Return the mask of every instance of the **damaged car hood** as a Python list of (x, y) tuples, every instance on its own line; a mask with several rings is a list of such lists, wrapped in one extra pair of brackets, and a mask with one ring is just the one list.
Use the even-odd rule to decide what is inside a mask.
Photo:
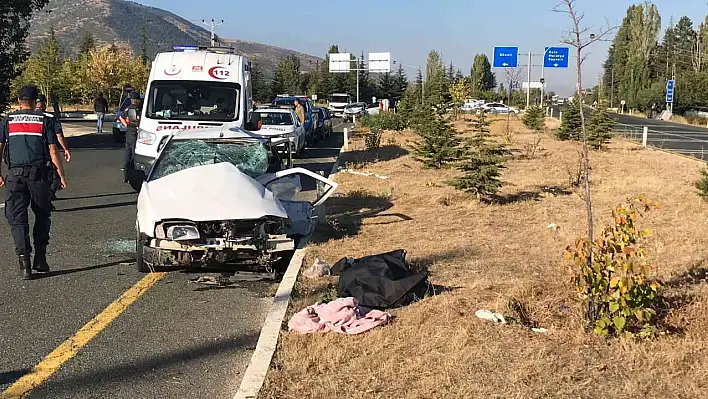
[(177, 219), (190, 220), (195, 222), (227, 220), (256, 220), (267, 216), (288, 218), (288, 214), (280, 201), (265, 187), (230, 163), (221, 163), (192, 167), (149, 182), (144, 183), (138, 199), (138, 218), (141, 228), (151, 229), (158, 222), (169, 219)]

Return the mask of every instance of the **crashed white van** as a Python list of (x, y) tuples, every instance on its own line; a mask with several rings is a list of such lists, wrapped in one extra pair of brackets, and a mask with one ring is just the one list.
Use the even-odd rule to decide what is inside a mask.
[(136, 229), (137, 268), (144, 273), (162, 267), (176, 267), (180, 268), (217, 266), (276, 275), (275, 264), (295, 250), (295, 239), (311, 234), (316, 223), (313, 208), (321, 204), (338, 188), (336, 183), (306, 169), (296, 168), (281, 170), (282, 163), (273, 141), (242, 129), (221, 127), (198, 131), (185, 131), (169, 137), (156, 159), (138, 197)]
[(251, 68), (247, 58), (234, 54), (234, 49), (190, 46), (175, 46), (174, 51), (158, 54), (153, 62), (145, 97), (135, 153), (135, 173), (131, 173), (131, 185), (138, 190), (160, 150), (172, 133), (179, 131), (197, 131), (218, 127), (234, 128), (252, 130), (252, 105)]

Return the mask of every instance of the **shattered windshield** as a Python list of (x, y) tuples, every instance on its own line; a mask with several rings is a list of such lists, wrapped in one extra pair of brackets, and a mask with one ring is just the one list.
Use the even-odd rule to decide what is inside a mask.
[(269, 161), (268, 156), (268, 150), (265, 144), (261, 142), (257, 142), (205, 140), (174, 140), (168, 144), (154, 167), (150, 180), (155, 180), (183, 170), (199, 166), (227, 162), (233, 164), (243, 173), (253, 178), (258, 177), (266, 173)]
[(197, 81), (153, 81), (147, 95), (147, 117), (151, 119), (166, 120), (188, 120), (230, 122), (239, 120), (239, 101), (240, 85), (233, 83)]

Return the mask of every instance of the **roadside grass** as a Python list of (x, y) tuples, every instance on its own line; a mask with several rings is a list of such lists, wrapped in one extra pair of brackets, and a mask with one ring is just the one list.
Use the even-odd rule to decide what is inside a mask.
[[(328, 334), (301, 335), (283, 331), (261, 398), (586, 398), (611, 397), (702, 398), (708, 396), (708, 315), (708, 287), (705, 282), (708, 271), (708, 205), (697, 196), (692, 183), (698, 179), (702, 163), (647, 149), (622, 141), (613, 141), (606, 151), (591, 153), (593, 197), (597, 230), (610, 221), (612, 207), (641, 192), (664, 206), (641, 219), (641, 227), (651, 228), (656, 233), (648, 242), (649, 257), (659, 276), (669, 282), (668, 295), (672, 307), (665, 320), (679, 332), (646, 342), (606, 341), (583, 331), (580, 306), (565, 270), (563, 250), (585, 232), (585, 211), (581, 193), (569, 183), (578, 161), (577, 144), (544, 137), (540, 145), (546, 150), (540, 158), (509, 160), (503, 173), (503, 186), (496, 203), (482, 204), (444, 184), (456, 172), (425, 170), (407, 154), (383, 160), (372, 155), (357, 166), (390, 179), (339, 173), (340, 193), (328, 206), (328, 220), (312, 244), (304, 268), (318, 258), (332, 264), (344, 256), (359, 257), (401, 248), (407, 250), (410, 263), (430, 269), (432, 283), (443, 289), (441, 293), (392, 312), (395, 317), (390, 324), (359, 336)], [(497, 325), (474, 317), (477, 309), (492, 309), (508, 315), (511, 300), (523, 303), (533, 324), (548, 329), (546, 334), (535, 333), (519, 325)], [(317, 300), (327, 300), (336, 294), (336, 278), (301, 279), (296, 286), (297, 295), (287, 316)], [(512, 147), (519, 151), (536, 138), (515, 119)], [(386, 133), (383, 143), (393, 136), (400, 145), (416, 138), (410, 133)], [(491, 129), (500, 141), (506, 121), (496, 120)], [(354, 138), (353, 153), (364, 155), (362, 140)], [(547, 227), (552, 223), (560, 227), (554, 231)]]

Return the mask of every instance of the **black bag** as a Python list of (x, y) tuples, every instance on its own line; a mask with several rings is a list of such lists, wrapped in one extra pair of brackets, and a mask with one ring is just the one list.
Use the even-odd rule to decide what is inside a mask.
[(360, 305), (372, 309), (387, 309), (405, 306), (424, 296), (428, 287), (427, 273), (414, 273), (406, 262), (406, 250), (398, 250), (388, 253), (370, 256), (355, 260), (344, 258), (337, 262), (332, 268), (333, 274), (339, 274), (339, 297), (355, 297)]

